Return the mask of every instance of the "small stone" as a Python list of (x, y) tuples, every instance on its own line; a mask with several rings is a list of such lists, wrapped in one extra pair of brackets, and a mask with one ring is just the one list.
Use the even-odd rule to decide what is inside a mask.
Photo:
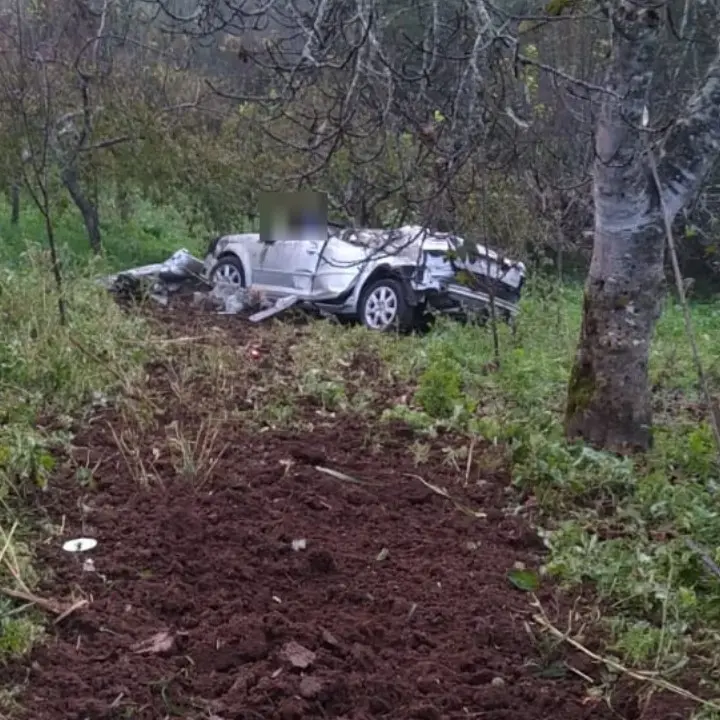
[(324, 643), (332, 647), (335, 647), (339, 645), (339, 643), (335, 636), (327, 630), (323, 629), (321, 633), (321, 636)]
[(312, 699), (318, 696), (322, 690), (323, 686), (320, 680), (312, 676), (305, 676), (300, 680), (299, 693), (302, 698), (308, 699)]
[(280, 654), (281, 658), (294, 667), (300, 669), (305, 669), (311, 665), (316, 659), (316, 654), (293, 640), (283, 646)]
[(302, 720), (302, 718), (306, 717), (306, 709), (305, 704), (301, 698), (286, 698), (281, 702), (277, 712), (280, 720)]
[(492, 686), (497, 688), (504, 687), (506, 683), (505, 682), (503, 678), (499, 677), (494, 677), (491, 682)]

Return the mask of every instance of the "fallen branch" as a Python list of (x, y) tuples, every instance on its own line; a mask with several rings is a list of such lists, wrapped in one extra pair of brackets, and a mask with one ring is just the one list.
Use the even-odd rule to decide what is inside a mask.
[(568, 633), (564, 633), (552, 624), (545, 613), (537, 598), (533, 604), (541, 611), (533, 616), (534, 622), (558, 639), (567, 643), (575, 649), (599, 664), (604, 664), (617, 672), (640, 682), (651, 684), (657, 688), (682, 697), (712, 710), (720, 711), (720, 705), (711, 701), (702, 698), (685, 689), (673, 684), (659, 676), (657, 672), (646, 671), (631, 669), (610, 658), (604, 657), (592, 651), (573, 638)]
[(30, 592), (15, 590), (8, 588), (0, 587), (0, 593), (12, 598), (22, 600), (31, 604), (35, 605), (49, 613), (56, 615), (55, 624), (60, 622), (81, 608), (89, 604), (86, 599), (82, 599), (70, 604), (42, 598)]
[(487, 517), (487, 514), (481, 511), (473, 509), (454, 499), (445, 488), (442, 488), (427, 481), (419, 475), (405, 473), (406, 476), (417, 480), (433, 492), (442, 497), (449, 500), (460, 511), (468, 515), (477, 519), (483, 519)]

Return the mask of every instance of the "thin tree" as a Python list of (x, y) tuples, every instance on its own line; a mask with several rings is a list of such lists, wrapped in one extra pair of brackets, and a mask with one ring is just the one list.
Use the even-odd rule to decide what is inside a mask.
[(52, 150), (51, 146), (56, 112), (47, 56), (50, 52), (51, 44), (46, 42), (41, 50), (35, 46), (23, 14), (23, 6), (20, 0), (15, 0), (12, 34), (4, 34), (3, 38), (7, 45), (3, 54), (4, 61), (0, 71), (6, 107), (10, 109), (19, 127), (23, 145), (21, 165), (24, 185), (42, 216), (51, 260), (52, 270), (56, 285), (59, 316), (61, 324), (66, 324), (67, 316), (62, 271), (55, 236), (52, 212)]
[[(652, 415), (648, 370), (651, 341), (664, 299), (664, 265), (666, 234), (664, 229), (663, 206), (671, 220), (693, 200), (720, 153), (720, 54), (712, 61), (698, 90), (692, 95), (678, 118), (666, 130), (652, 127), (657, 99), (652, 96), (653, 72), (668, 19), (667, 2), (624, 0), (616, 4), (612, 14), (613, 48), (595, 143), (594, 188), (595, 228), (593, 256), (585, 291), (582, 326), (578, 349), (569, 384), (566, 425), (569, 437), (581, 437), (593, 445), (619, 452), (647, 449), (651, 445)], [(661, 191), (656, 187), (647, 150), (658, 153), (657, 165)], [(642, 119), (649, 119), (650, 137)]]

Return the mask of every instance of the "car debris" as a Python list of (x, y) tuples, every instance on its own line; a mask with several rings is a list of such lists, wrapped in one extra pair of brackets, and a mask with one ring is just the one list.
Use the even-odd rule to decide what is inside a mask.
[(220, 314), (232, 315), (253, 310), (265, 310), (273, 305), (252, 289), (240, 288), (222, 283), (216, 283), (209, 292), (207, 290), (194, 292), (192, 300), (194, 305), (202, 309)]
[(295, 295), (291, 295), (277, 300), (274, 305), (259, 311), (250, 316), (249, 319), (252, 322), (259, 322), (268, 318), (276, 315), (298, 304), (300, 300), (299, 296)]
[(130, 269), (98, 279), (100, 284), (119, 298), (140, 300), (146, 297), (167, 306), (170, 296), (189, 289), (190, 284), (207, 289), (213, 287), (204, 276), (204, 263), (183, 248), (176, 251), (166, 261)]
[(202, 261), (184, 249), (178, 250), (166, 262), (135, 268), (101, 279), (101, 284), (120, 297), (147, 297), (166, 306), (173, 294), (192, 292), (194, 305), (222, 314), (250, 313), (248, 320), (258, 323), (296, 306), (314, 310), (324, 317), (357, 319), (372, 330), (413, 330), (425, 313), (434, 311), (462, 317), (475, 313), (488, 317), (492, 305), (498, 317), (510, 321), (515, 317), (525, 278), (525, 264), (507, 259), (478, 243), (472, 244), (453, 234), (432, 232), (419, 226), (406, 226), (393, 230), (354, 229), (331, 226), (325, 239), (309, 233), (268, 242), (255, 233), (221, 236), (212, 240)]

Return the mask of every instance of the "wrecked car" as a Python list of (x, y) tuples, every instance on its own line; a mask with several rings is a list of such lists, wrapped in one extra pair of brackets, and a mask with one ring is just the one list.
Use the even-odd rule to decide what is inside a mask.
[(376, 230), (330, 227), (326, 236), (301, 235), (268, 241), (256, 233), (225, 235), (211, 240), (204, 262), (204, 270), (212, 283), (255, 289), (284, 308), (295, 304), (312, 306), (322, 312), (359, 321), (372, 330), (412, 330), (429, 310), (464, 316), (474, 312), (487, 316), (492, 302), (498, 316), (509, 321), (515, 316), (525, 276), (525, 264), (502, 258), (497, 252), (478, 244), (471, 244), (454, 235), (429, 231), (418, 226), (405, 226), (394, 230)]

